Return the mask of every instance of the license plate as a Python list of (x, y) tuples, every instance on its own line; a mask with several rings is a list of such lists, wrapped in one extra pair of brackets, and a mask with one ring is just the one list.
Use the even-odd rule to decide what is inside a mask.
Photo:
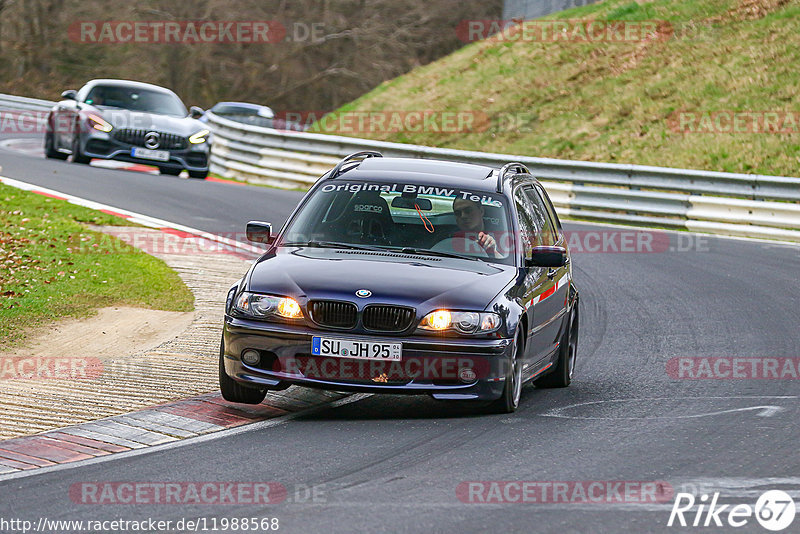
[(132, 148), (131, 155), (138, 158), (162, 161), (168, 161), (170, 157), (169, 151), (159, 150), (153, 150), (144, 148), (140, 148)]
[(312, 338), (312, 354), (316, 356), (326, 356), (348, 358), (377, 360), (390, 361), (400, 361), (402, 353), (402, 343), (397, 342), (395, 343), (374, 342), (359, 340), (337, 338), (315, 337)]

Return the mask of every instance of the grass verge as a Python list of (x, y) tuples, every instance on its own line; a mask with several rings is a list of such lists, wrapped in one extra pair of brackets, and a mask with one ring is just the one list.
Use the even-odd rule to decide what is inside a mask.
[[(489, 118), (473, 131), (446, 131), (381, 128), (354, 133), (333, 129), (323, 131), (383, 140), (462, 149), (588, 161), (625, 163), (797, 177), (800, 157), (800, 124), (781, 122), (786, 133), (737, 133), (725, 123), (708, 131), (701, 119), (718, 112), (793, 113), (799, 118), (797, 104), (800, 99), (800, 48), (797, 44), (797, 22), (800, 18), (800, 0), (607, 0), (547, 17), (551, 19), (586, 19), (620, 21), (659, 21), (659, 38), (629, 42), (508, 39), (477, 41), (448, 56), (388, 82), (336, 112), (465, 111)], [(682, 112), (701, 118), (686, 131), (673, 123)]]
[(170, 311), (192, 311), (194, 301), (193, 295), (176, 273), (162, 261), (108, 236), (91, 230), (88, 225), (120, 225), (125, 220), (104, 213), (0, 184), (0, 331), (0, 346), (7, 348), (22, 343), (32, 330), (66, 317), (86, 317), (99, 307), (114, 305), (127, 305)]

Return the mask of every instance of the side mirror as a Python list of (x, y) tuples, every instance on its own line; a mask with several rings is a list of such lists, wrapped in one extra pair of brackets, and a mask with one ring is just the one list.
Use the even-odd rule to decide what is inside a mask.
[(190, 117), (197, 119), (198, 119), (204, 115), (205, 113), (203, 109), (199, 107), (195, 106), (191, 106), (189, 112)]
[(62, 99), (67, 100), (76, 100), (77, 96), (77, 92), (74, 90), (67, 90), (63, 92), (62, 91), (61, 97)]
[(268, 244), (272, 242), (272, 227), (270, 223), (257, 221), (249, 221), (246, 226), (246, 236), (249, 241)]
[(552, 246), (537, 246), (532, 249), (531, 256), (525, 260), (525, 267), (546, 267), (555, 268), (562, 267), (568, 263), (567, 251), (564, 247)]

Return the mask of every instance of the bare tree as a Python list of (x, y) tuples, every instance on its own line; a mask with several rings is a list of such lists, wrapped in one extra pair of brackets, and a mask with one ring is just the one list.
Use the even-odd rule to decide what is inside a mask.
[[(89, 2), (78, 0), (0, 0), (0, 91), (52, 99), (65, 88), (74, 88), (94, 77), (129, 78), (169, 86), (191, 104), (209, 106), (220, 100), (243, 100), (267, 104), (277, 109), (308, 110), (330, 110), (354, 99), (384, 81), (438, 58), (462, 46), (454, 30), (462, 19), (499, 18), (503, 0), (263, 0), (194, 0), (185, 3), (172, 0), (144, 0), (134, 3), (123, 0)], [(89, 43), (78, 40), (68, 31), (82, 21), (156, 21), (274, 21), (287, 32), (283, 40), (268, 43), (226, 42), (194, 44), (182, 43)]]

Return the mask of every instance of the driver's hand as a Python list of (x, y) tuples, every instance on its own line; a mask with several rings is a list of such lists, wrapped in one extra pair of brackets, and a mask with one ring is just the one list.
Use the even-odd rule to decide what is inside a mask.
[(483, 232), (479, 232), (477, 243), (491, 256), (497, 256), (497, 247), (496, 240), (490, 235)]

